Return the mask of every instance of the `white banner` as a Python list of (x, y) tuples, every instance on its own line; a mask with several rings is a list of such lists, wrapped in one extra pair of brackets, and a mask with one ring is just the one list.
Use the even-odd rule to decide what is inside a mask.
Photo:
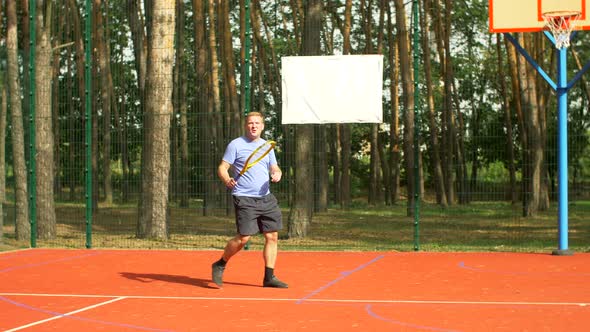
[(383, 88), (383, 55), (343, 55), (341, 56), (295, 56), (282, 58), (282, 124), (354, 123), (381, 123), (383, 118), (382, 102)]

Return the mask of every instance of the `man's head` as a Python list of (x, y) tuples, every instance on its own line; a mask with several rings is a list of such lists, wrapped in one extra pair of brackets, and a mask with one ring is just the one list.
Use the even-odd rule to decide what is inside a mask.
[(254, 140), (259, 139), (261, 135), (264, 128), (264, 122), (263, 115), (258, 112), (251, 112), (247, 114), (245, 121), (245, 125), (246, 135), (250, 140)]

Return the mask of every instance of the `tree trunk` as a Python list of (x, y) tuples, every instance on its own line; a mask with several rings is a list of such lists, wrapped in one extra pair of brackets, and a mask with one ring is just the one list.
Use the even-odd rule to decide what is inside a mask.
[(97, 32), (95, 42), (98, 55), (97, 61), (100, 72), (100, 90), (101, 106), (103, 121), (102, 144), (102, 169), (103, 181), (102, 185), (104, 193), (104, 203), (108, 206), (112, 205), (113, 199), (110, 162), (111, 158), (111, 102), (113, 98), (110, 93), (109, 84), (111, 81), (109, 78), (111, 74), (110, 65), (110, 55), (107, 51), (107, 41), (108, 43), (106, 28), (109, 22), (104, 22), (102, 11), (102, 0), (94, 0), (94, 8), (97, 12), (96, 19)]
[(314, 200), (315, 204), (314, 208), (315, 212), (323, 212), (327, 211), (328, 207), (329, 176), (328, 165), (328, 155), (327, 151), (328, 146), (327, 131), (326, 125), (322, 125), (315, 127), (316, 151), (314, 154), (314, 162), (315, 170), (314, 174), (315, 178), (314, 182), (315, 186), (314, 191), (316, 193)]
[[(222, 120), (222, 112), (220, 95), (219, 66), (217, 51), (217, 46), (215, 4), (215, 0), (208, 0), (208, 40), (203, 37), (203, 44), (200, 46), (205, 47), (205, 61), (208, 61), (209, 66), (202, 78), (207, 91), (206, 98), (205, 111), (207, 115), (208, 131), (205, 137), (211, 138), (208, 143), (208, 145), (204, 151), (219, 157), (223, 152), (223, 142), (229, 138), (224, 136)], [(226, 194), (225, 188), (222, 188), (216, 180), (215, 171), (219, 160), (207, 159), (206, 181), (207, 185), (203, 206), (203, 215), (212, 215), (220, 208), (220, 204), (225, 203), (219, 198)]]
[[(378, 140), (379, 124), (370, 124), (370, 135), (369, 139), (370, 145), (369, 185), (368, 204), (373, 206), (379, 204), (382, 198), (380, 164), (378, 148), (379, 145)], [(362, 0), (360, 4), (361, 20), (361, 26), (363, 27), (365, 42), (364, 54), (374, 54), (373, 48), (372, 35), (373, 28), (372, 9), (372, 1), (367, 2)], [(383, 29), (382, 21), (383, 22), (382, 16), (383, 10), (380, 10), (379, 13), (381, 25), (378, 30), (380, 33)], [(381, 43), (381, 39), (379, 39), (379, 44)]]
[[(281, 96), (281, 92), (280, 67), (274, 46), (273, 37), (271, 33), (271, 28), (269, 28), (268, 19), (262, 15), (262, 10), (260, 1), (255, 1), (257, 17), (259, 17), (263, 25), (266, 37), (266, 42), (263, 41), (260, 35), (259, 31), (255, 30), (255, 35), (259, 40), (259, 44), (264, 45), (270, 52), (270, 56), (264, 57), (263, 61), (267, 75), (268, 85), (274, 101), (277, 106), (280, 110), (282, 101)], [(281, 113), (278, 111), (277, 118), (277, 123), (282, 123), (281, 118)], [(273, 71), (269, 66), (267, 58), (271, 59)]]
[[(245, 0), (239, 0), (239, 20), (240, 28), (239, 35), (241, 48), (240, 49), (240, 65), (242, 76), (246, 73), (243, 71), (246, 70), (246, 50), (245, 46), (246, 42), (246, 15)], [(240, 88), (240, 100), (241, 110), (245, 109), (246, 93), (246, 85), (241, 83)], [(194, 6), (196, 6), (196, 2), (201, 0), (193, 0)], [(249, 35), (248, 38), (252, 38)], [(201, 7), (203, 5), (198, 5)]]
[[(433, 86), (433, 81), (431, 73), (431, 59), (429, 50), (430, 40), (430, 23), (428, 19), (429, 15), (423, 15), (422, 30), (422, 46), (425, 51), (423, 53), (427, 104), (428, 110), (428, 120), (430, 135), (430, 145), (431, 169), (436, 195), (436, 201), (441, 207), (446, 208), (448, 204), (442, 166), (441, 163), (438, 125), (436, 119), (437, 118), (435, 106)], [(425, 13), (430, 13), (430, 6), (431, 0), (426, 0), (424, 7)]]
[[(19, 27), (22, 27), (22, 31), (18, 35), (17, 40), (21, 48), (20, 52), (22, 59), (22, 63), (27, 65), (26, 69), (22, 71), (22, 77), (21, 88), (24, 92), (22, 94), (22, 102), (21, 106), (23, 118), (23, 134), (27, 133), (24, 139), (27, 137), (30, 131), (28, 117), (30, 115), (31, 97), (29, 89), (31, 85), (31, 73), (27, 66), (30, 62), (30, 48), (31, 42), (30, 19), (19, 19)], [(22, 18), (29, 18), (29, 0), (19, 0), (17, 16), (19, 12)], [(29, 152), (30, 146), (27, 144), (24, 149), (25, 156), (30, 156)], [(27, 223), (31, 222), (27, 219)], [(27, 182), (31, 180), (28, 178)]]
[[(457, 109), (457, 119), (458, 125), (453, 125), (456, 133), (454, 142), (455, 146), (456, 166), (455, 166), (457, 182), (459, 201), (460, 204), (465, 204), (468, 202), (467, 197), (468, 190), (467, 181), (468, 183), (467, 174), (467, 167), (466, 162), (467, 156), (465, 152), (465, 138), (466, 128), (462, 111), (458, 106)], [(457, 91), (455, 88), (451, 91)], [(455, 105), (459, 105), (458, 101)]]
[(53, 239), (56, 235), (56, 221), (54, 193), (54, 140), (52, 124), (52, 81), (52, 63), (51, 28), (52, 23), (50, 15), (52, 4), (44, 1), (37, 1), (36, 30), (37, 34), (35, 68), (35, 83), (36, 87), (35, 102), (35, 130), (36, 162), (37, 210), (37, 233), (39, 239)]
[(388, 12), (388, 28), (389, 64), (391, 68), (389, 71), (389, 77), (391, 81), (390, 88), (391, 101), (390, 104), (391, 112), (390, 129), (389, 152), (388, 154), (389, 158), (390, 180), (388, 183), (390, 196), (389, 200), (392, 205), (397, 204), (400, 181), (400, 157), (399, 118), (400, 118), (399, 111), (400, 107), (399, 102), (398, 88), (399, 84), (399, 48), (395, 39), (393, 23), (393, 16), (389, 2), (387, 2)]
[(455, 147), (456, 138), (455, 128), (453, 100), (453, 74), (451, 53), (450, 49), (451, 21), (451, 0), (445, 0), (445, 13), (439, 13), (441, 25), (443, 24), (442, 18), (445, 17), (444, 26), (441, 30), (444, 48), (444, 63), (440, 66), (444, 68), (444, 85), (445, 89), (444, 93), (445, 107), (444, 117), (446, 142), (445, 146), (446, 148), (445, 160), (446, 168), (446, 174), (445, 178), (448, 182), (444, 185), (447, 190), (447, 198), (449, 206), (455, 203), (456, 192), (455, 183), (457, 178), (453, 168), (461, 162), (456, 158)]
[[(141, 114), (145, 114), (145, 107), (147, 66), (148, 51), (147, 48), (147, 36), (146, 31), (149, 28), (143, 14), (149, 6), (146, 2), (146, 9), (145, 11), (140, 6), (142, 0), (128, 0), (129, 16), (129, 25), (133, 43), (134, 61), (137, 76), (139, 100), (139, 105)], [(127, 168), (131, 177), (133, 172), (130, 168), (132, 164), (127, 151), (126, 128), (124, 123), (125, 132), (123, 136), (124, 140), (123, 144), (122, 159), (122, 163), (130, 167), (124, 167), (124, 173)], [(129, 188), (128, 184), (131, 179), (127, 179), (124, 183), (124, 192), (123, 194), (125, 202), (128, 198), (129, 194)], [(137, 227), (137, 235), (145, 234), (146, 225), (141, 224), (141, 217)], [(143, 159), (145, 155), (145, 149), (142, 149), (141, 165), (144, 164)], [(141, 211), (143, 202), (139, 201), (139, 208)], [(144, 127), (144, 135), (145, 133), (145, 125)], [(93, 202), (93, 207), (96, 205)]]
[(441, 117), (441, 164), (444, 176), (444, 186), (446, 190), (447, 205), (454, 205), (455, 197), (455, 176), (453, 167), (454, 165), (454, 127), (452, 97), (452, 81), (452, 74), (448, 72), (451, 68), (451, 60), (447, 59), (450, 55), (450, 47), (447, 46), (449, 42), (450, 38), (447, 31), (450, 25), (450, 17), (445, 22), (442, 18), (447, 16), (444, 8), (441, 7), (440, 1), (432, 1), (434, 17), (435, 37), (440, 64), (441, 77), (444, 81), (444, 86), (443, 105)]
[[(574, 47), (572, 46), (570, 49), (576, 65), (577, 70), (580, 71), (583, 69), (583, 65), (580, 59), (580, 57), (578, 53)], [(582, 88), (586, 96), (586, 98), (590, 100), (590, 86), (587, 81), (582, 76), (580, 79), (582, 83)]]
[[(2, 135), (0, 138), (0, 206), (0, 245), (3, 241), (4, 211), (3, 206), (6, 199), (6, 158), (5, 152), (6, 144), (6, 126), (8, 106), (7, 98), (8, 98), (6, 83), (6, 78), (3, 72), (0, 76), (1, 85), (0, 90), (0, 135)], [(2, 4), (0, 4), (0, 17), (3, 17), (3, 11)], [(4, 38), (1, 33), (0, 34), (0, 38)]]
[[(550, 197), (549, 186), (550, 178), (548, 165), (545, 158), (545, 148), (547, 144), (547, 117), (548, 107), (547, 100), (554, 95), (554, 91), (548, 88), (549, 86), (545, 80), (539, 75), (535, 71), (534, 75), (539, 113), (539, 125), (540, 139), (539, 148), (542, 149), (541, 172), (541, 176), (539, 194), (539, 211), (547, 211), (550, 206)], [(547, 38), (542, 34), (533, 34), (533, 49), (537, 63), (544, 63)], [(555, 48), (550, 48), (554, 51), (549, 53), (550, 60), (548, 64), (548, 68), (556, 68), (555, 60), (557, 57), (555, 53)]]
[(508, 93), (505, 80), (504, 66), (502, 54), (502, 39), (500, 34), (496, 34), (496, 49), (498, 60), (498, 70), (499, 92), (502, 98), (502, 107), (504, 111), (504, 120), (506, 132), (506, 150), (508, 158), (507, 159), (507, 167), (509, 172), (510, 184), (510, 196), (511, 204), (515, 205), (517, 200), (516, 191), (516, 181), (515, 158), (512, 127), (512, 118)]
[[(62, 192), (62, 188), (61, 177), (58, 175), (63, 172), (60, 168), (59, 151), (59, 147), (62, 145), (61, 140), (62, 132), (59, 124), (60, 114), (59, 99), (60, 83), (59, 77), (60, 61), (59, 56), (52, 57), (52, 67), (51, 72), (52, 90), (57, 93), (52, 93), (52, 104), (51, 108), (52, 112), (52, 124), (54, 140), (54, 185), (54, 197), (60, 199)], [(63, 35), (65, 20), (62, 20), (56, 24), (55, 38), (53, 36), (53, 42), (55, 45), (59, 45), (63, 43)]]
[[(296, 147), (295, 186), (294, 200), (291, 207), (288, 219), (288, 234), (289, 238), (303, 238), (307, 236), (312, 219), (314, 201), (314, 195), (312, 193), (314, 188), (313, 181), (313, 169), (312, 165), (313, 158), (312, 154), (313, 148), (313, 129), (312, 125), (296, 125), (295, 129), (296, 140), (295, 149)], [(305, 35), (303, 41), (305, 46), (306, 40)]]
[(403, 96), (403, 104), (405, 112), (404, 121), (404, 144), (403, 146), (406, 172), (407, 202), (407, 216), (413, 216), (414, 199), (415, 187), (415, 176), (419, 176), (414, 172), (414, 122), (415, 106), (413, 98), (414, 94), (414, 90), (411, 58), (409, 44), (409, 31), (407, 30), (405, 9), (403, 0), (394, 0), (396, 12), (396, 25), (398, 33), (398, 42), (402, 82)]
[(331, 125), (331, 134), (330, 145), (333, 168), (333, 182), (334, 202), (337, 204), (342, 205), (341, 174), (342, 174), (341, 167), (341, 159), (342, 161), (341, 152), (341, 126), (337, 124)]
[[(78, 75), (74, 73), (84, 73), (84, 65), (85, 61), (84, 56), (84, 42), (81, 31), (82, 25), (82, 21), (76, 0), (68, 0), (68, 4), (72, 19), (71, 27), (75, 45), (74, 57), (75, 59), (75, 70), (72, 71), (71, 76), (75, 76), (77, 80), (71, 80), (71, 91), (77, 91), (79, 101), (76, 103), (71, 103), (71, 114), (69, 122), (72, 129), (76, 124), (77, 118), (84, 119), (83, 109), (86, 96), (84, 88), (85, 82), (84, 75)], [(83, 148), (83, 143), (76, 140), (74, 132), (69, 134), (68, 158), (70, 165), (75, 165), (79, 162), (76, 157), (76, 151)], [(72, 201), (76, 200), (76, 187), (78, 180), (76, 176), (72, 176), (69, 180), (69, 199)]]
[(141, 103), (143, 105), (145, 93), (145, 89), (147, 61), (147, 38), (145, 30), (145, 21), (142, 12), (144, 11), (140, 7), (140, 0), (128, 0), (130, 29), (133, 43), (133, 48), (135, 59), (135, 65), (138, 77), (137, 78)]
[[(518, 61), (515, 47), (506, 39), (503, 40), (507, 51), (507, 62), (509, 66), (509, 70), (510, 74), (512, 95), (514, 100), (512, 105), (514, 107), (517, 118), (518, 124), (521, 143), (522, 148), (525, 149), (528, 145), (527, 133), (524, 124), (524, 120), (520, 90), (520, 82), (518, 76)], [(522, 166), (522, 181), (521, 186), (523, 209), (524, 210), (528, 196), (524, 187), (526, 183), (526, 176), (527, 168)], [(526, 160), (526, 155), (523, 150), (521, 159)], [(514, 187), (511, 189), (516, 192), (518, 188)]]
[[(386, 139), (383, 131), (380, 131), (381, 125), (376, 125), (377, 137), (375, 140), (376, 148), (376, 156), (379, 162), (377, 166), (377, 172), (379, 172), (379, 178), (377, 183), (379, 187), (378, 190), (379, 202), (386, 203), (388, 192), (386, 188), (389, 184), (390, 178), (388, 161), (385, 155), (385, 150), (384, 141)], [(385, 39), (385, 15), (387, 11), (387, 1), (381, 0), (379, 3), (379, 19), (377, 37), (377, 53), (383, 55), (383, 51)]]
[(164, 0), (155, 0), (152, 7), (153, 33), (148, 43), (148, 50), (150, 61), (147, 68), (146, 97), (146, 132), (150, 135), (145, 137), (144, 142), (147, 148), (142, 183), (142, 198), (144, 205), (140, 212), (141, 223), (147, 225), (145, 237), (165, 240), (168, 236), (168, 207), (170, 159), (170, 125), (172, 110), (172, 94), (174, 51), (175, 3)]
[[(2, 83), (0, 89), (0, 136), (0, 186), (0, 245), (3, 241), (4, 213), (4, 209), (3, 209), (6, 198), (6, 159), (5, 149), (6, 143), (6, 121), (8, 108), (7, 97), (6, 84)], [(0, 74), (0, 81), (5, 83), (5, 79), (4, 75)], [(0, 17), (2, 12), (0, 8)]]
[(226, 113), (229, 115), (229, 119), (227, 123), (229, 130), (229, 137), (235, 137), (239, 136), (242, 129), (241, 123), (240, 104), (236, 79), (236, 72), (233, 49), (231, 25), (230, 20), (230, 4), (226, 1), (221, 1), (221, 14), (220, 19), (223, 23), (222, 40), (222, 57), (224, 65), (223, 68), (224, 77), (227, 100), (225, 102), (227, 109)]
[(345, 210), (349, 209), (351, 204), (352, 199), (351, 194), (351, 172), (350, 168), (351, 152), (351, 124), (339, 124), (340, 130), (340, 144), (341, 148), (340, 152), (341, 158), (340, 163), (341, 167), (340, 176), (340, 188), (341, 208)]
[[(289, 214), (288, 223), (288, 236), (291, 238), (299, 237), (300, 238), (305, 237), (308, 233), (312, 218), (314, 206), (314, 195), (309, 193), (314, 191), (313, 148), (314, 144), (314, 130), (313, 125), (295, 125), (296, 137), (295, 156), (296, 160), (295, 175), (295, 191), (294, 200)], [(306, 5), (305, 19), (302, 52), (303, 55), (319, 55), (321, 51), (320, 36), (323, 13), (322, 0), (309, 0)]]
[(382, 196), (381, 185), (381, 175), (380, 171), (381, 167), (380, 158), (378, 148), (379, 147), (378, 124), (370, 124), (370, 162), (369, 181), (370, 179), (369, 187), (368, 204), (373, 206), (378, 205), (381, 201)]
[(180, 0), (176, 0), (176, 4), (177, 8), (176, 13), (176, 56), (174, 72), (175, 110), (178, 118), (174, 120), (175, 125), (172, 131), (175, 135), (174, 145), (176, 153), (171, 154), (174, 156), (173, 173), (172, 182), (175, 184), (172, 186), (174, 194), (179, 201), (179, 206), (185, 208), (189, 206), (189, 179), (188, 164), (189, 160), (188, 137), (188, 124), (187, 113), (188, 107), (187, 103), (188, 79), (188, 71), (186, 67), (185, 56), (185, 35), (184, 31), (185, 23), (185, 10), (184, 2)]
[(386, 154), (387, 150), (386, 144), (387, 140), (386, 132), (381, 132), (378, 141), (377, 139), (378, 145), (377, 150), (379, 155), (380, 167), (382, 178), (383, 190), (384, 188), (382, 200), (386, 205), (392, 204), (391, 199), (391, 185), (391, 172), (388, 157)]
[[(195, 97), (196, 101), (197, 123), (212, 123), (210, 126), (198, 126), (198, 136), (203, 138), (199, 140), (199, 147), (198, 156), (207, 156), (212, 152), (217, 155), (216, 148), (218, 140), (224, 141), (222, 135), (218, 133), (211, 116), (209, 92), (210, 88), (210, 74), (208, 70), (209, 56), (206, 35), (207, 28), (206, 17), (202, 0), (193, 0), (193, 9), (194, 13), (193, 18), (194, 26), (195, 70), (196, 76)], [(202, 177), (198, 180), (203, 183), (204, 193), (204, 201), (208, 206), (202, 209), (203, 215), (212, 214), (215, 207), (220, 207), (225, 206), (222, 211), (229, 213), (233, 205), (227, 204), (228, 193), (220, 191), (215, 172), (218, 161), (203, 157), (197, 159), (204, 170)], [(213, 205), (217, 202), (217, 206)]]
[[(524, 158), (523, 167), (527, 169), (526, 174), (526, 178), (523, 173), (523, 182), (525, 182), (525, 195), (529, 195), (524, 208), (524, 216), (533, 216), (538, 212), (540, 199), (541, 178), (543, 153), (541, 145), (541, 136), (539, 118), (539, 110), (536, 93), (536, 89), (534, 76), (536, 72), (522, 57), (518, 57), (519, 63), (519, 77), (521, 86), (524, 115), (524, 121), (529, 145), (524, 150), (526, 158)], [(519, 43), (522, 45), (532, 45), (529, 41), (524, 38), (522, 34), (519, 34)]]
[[(100, 194), (99, 187), (99, 143), (98, 104), (98, 98), (94, 98), (97, 94), (98, 84), (92, 84), (92, 89), (93, 91), (91, 99), (91, 119), (90, 117), (91, 125), (91, 173), (92, 177), (91, 182), (91, 203), (93, 216), (98, 212), (98, 203)], [(91, 76), (93, 81), (98, 75), (98, 71), (99, 69), (96, 62), (92, 62), (92, 71)], [(92, 40), (97, 39), (97, 27), (94, 23), (92, 26)], [(96, 21), (95, 16), (99, 13), (94, 7), (92, 11), (93, 19), (91, 20)], [(92, 49), (92, 56), (95, 60), (97, 56), (97, 51), (94, 46)]]
[[(72, 202), (76, 201), (76, 188), (79, 181), (77, 169), (83, 168), (82, 163), (83, 161), (76, 157), (76, 152), (82, 150), (83, 144), (76, 141), (76, 133), (71, 130), (66, 130), (65, 137), (68, 145), (64, 148), (64, 153), (67, 153), (67, 162), (70, 167), (64, 167), (64, 178), (65, 184), (68, 188), (68, 200)], [(72, 101), (66, 105), (68, 114), (67, 125), (71, 128), (75, 128), (79, 124), (78, 121), (83, 118), (80, 113), (83, 110), (82, 105), (83, 98), (76, 101), (73, 95), (75, 92), (83, 90), (82, 88), (78, 89), (79, 85), (78, 84), (79, 81), (76, 76), (84, 76), (75, 74), (78, 73), (75, 62), (74, 64), (69, 58), (66, 60), (68, 69), (68, 79), (66, 83), (68, 91), (68, 99)], [(76, 57), (75, 50), (71, 56)], [(68, 170), (71, 166), (74, 170)]]
[[(340, 179), (341, 183), (340, 187), (341, 197), (341, 208), (346, 210), (350, 208), (351, 202), (351, 172), (350, 168), (351, 150), (351, 124), (340, 124), (341, 164), (341, 168)], [(352, 0), (346, 0), (344, 18), (344, 28), (342, 32), (343, 36), (343, 54), (347, 55), (352, 53), (350, 37), (352, 23)]]
[[(340, 187), (341, 183), (340, 176), (340, 162), (341, 158), (340, 154), (341, 150), (340, 140), (339, 125), (335, 124), (327, 126), (325, 134), (328, 142), (327, 147), (328, 151), (327, 155), (326, 166), (330, 164), (332, 165), (332, 187), (327, 188), (328, 192), (333, 193), (332, 202), (336, 204), (341, 204)], [(332, 23), (330, 28), (326, 28), (325, 36), (326, 42), (326, 51), (329, 55), (334, 53), (334, 36), (338, 18), (337, 14), (330, 13), (331, 23)], [(330, 198), (328, 193), (327, 203), (329, 206)], [(326, 178), (329, 187), (329, 178)], [(321, 139), (318, 135), (317, 139)], [(326, 169), (326, 173), (330, 170)]]
[(18, 72), (18, 47), (17, 16), (16, 5), (14, 1), (7, 1), (7, 33), (6, 37), (7, 57), (7, 83), (10, 96), (12, 146), (13, 158), (13, 164), (15, 183), (15, 235), (17, 240), (30, 240), (31, 229), (30, 228), (28, 202), (27, 173), (25, 158), (25, 150), (23, 120), (23, 112), (21, 100), (21, 88)]

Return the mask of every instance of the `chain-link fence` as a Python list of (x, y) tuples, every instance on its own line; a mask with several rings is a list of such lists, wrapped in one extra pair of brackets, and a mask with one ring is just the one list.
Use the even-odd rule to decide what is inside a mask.
[[(145, 248), (221, 248), (236, 229), (228, 193), (215, 174), (226, 143), (241, 133), (245, 104), (266, 115), (265, 137), (278, 141), (276, 152), (285, 177), (270, 189), (277, 195), (284, 211), (285, 225), (296, 221), (290, 212), (297, 203), (294, 192), (301, 189), (313, 198), (307, 209), (314, 218), (307, 236), (288, 238), (286, 229), (281, 233), (283, 249), (390, 250), (554, 250), (557, 244), (557, 150), (553, 95), (547, 95), (540, 111), (545, 119), (536, 148), (543, 158), (532, 160), (531, 143), (524, 140), (522, 117), (516, 112), (514, 95), (504, 109), (496, 84), (477, 82), (485, 87), (476, 101), (458, 88), (453, 109), (443, 108), (443, 93), (433, 95), (433, 107), (428, 107), (427, 95), (421, 93), (422, 107), (416, 110), (420, 141), (404, 142), (405, 106), (389, 86), (400, 83), (391, 79), (399, 60), (393, 56), (394, 49), (382, 46), (385, 62), (384, 124), (312, 125), (313, 159), (313, 188), (295, 188), (297, 125), (281, 125), (280, 57), (300, 54), (302, 29), (316, 29), (324, 54), (332, 54), (343, 42), (339, 27), (345, 8), (325, 6), (325, 20), (321, 26), (302, 26), (307, 8), (292, 8), (289, 1), (175, 1), (93, 1), (57, 0), (40, 7), (32, 0), (29, 8), (18, 8), (18, 78), (24, 130), (19, 133), (14, 118), (16, 104), (7, 96), (6, 163), (6, 197), (4, 207), (4, 241), (13, 246), (30, 246)], [(572, 250), (590, 249), (590, 171), (587, 98), (582, 89), (573, 91), (569, 131), (570, 181), (569, 224)], [(419, 146), (420, 205), (407, 207), (407, 172), (403, 150), (404, 143)], [(378, 25), (378, 21), (356, 21), (352, 30), (353, 43), (360, 50), (369, 37), (376, 44), (394, 46), (399, 32), (392, 25), (381, 35), (368, 36), (361, 28)], [(148, 213), (164, 215), (164, 236), (152, 236), (142, 219)], [(23, 180), (27, 183), (28, 219), (22, 222), (22, 201), (18, 189)], [(25, 179), (17, 152), (18, 134), (24, 139)], [(381, 11), (395, 23), (394, 8), (371, 8), (377, 15)], [(156, 163), (163, 161), (166, 183), (149, 180), (160, 176)], [(161, 91), (169, 92), (170, 108), (162, 107)], [(246, 57), (245, 39), (252, 38), (251, 58)], [(152, 207), (164, 191), (166, 198), (159, 209)], [(250, 9), (252, 29), (246, 29), (246, 8)], [(343, 172), (350, 172), (349, 185), (342, 185)], [(7, 70), (3, 71), (8, 81), (16, 79)], [(244, 82), (245, 70), (249, 70), (249, 82)], [(4, 55), (14, 51), (6, 46)], [(159, 191), (149, 187), (159, 183)], [(262, 241), (253, 240), (254, 249)]]

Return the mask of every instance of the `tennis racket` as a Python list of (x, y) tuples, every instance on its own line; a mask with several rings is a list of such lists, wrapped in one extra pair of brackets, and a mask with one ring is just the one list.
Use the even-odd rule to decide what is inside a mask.
[(276, 141), (269, 140), (264, 143), (255, 149), (249, 156), (246, 161), (244, 166), (239, 173), (238, 177), (242, 175), (268, 155), (276, 145)]

